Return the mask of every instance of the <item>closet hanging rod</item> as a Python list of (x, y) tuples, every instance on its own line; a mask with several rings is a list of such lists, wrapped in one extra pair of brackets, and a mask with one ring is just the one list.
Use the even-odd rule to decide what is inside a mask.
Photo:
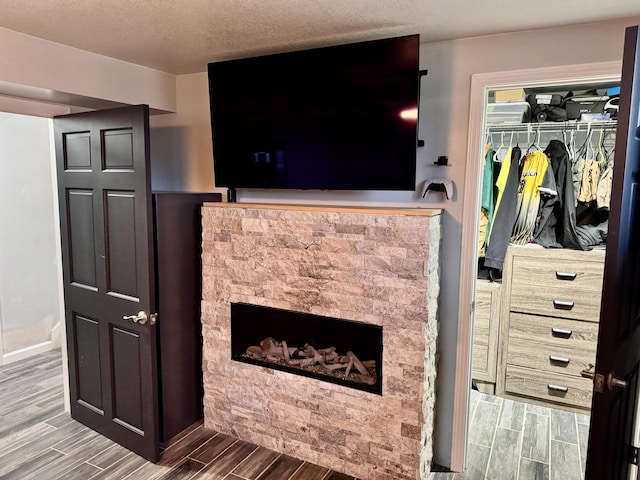
[(513, 123), (491, 124), (486, 124), (486, 130), (493, 132), (503, 132), (507, 131), (522, 132), (530, 132), (534, 133), (538, 131), (543, 132), (560, 132), (573, 130), (578, 131), (584, 131), (601, 129), (608, 130), (615, 130), (617, 126), (617, 120), (610, 120), (608, 121), (578, 122), (555, 122), (533, 123)]

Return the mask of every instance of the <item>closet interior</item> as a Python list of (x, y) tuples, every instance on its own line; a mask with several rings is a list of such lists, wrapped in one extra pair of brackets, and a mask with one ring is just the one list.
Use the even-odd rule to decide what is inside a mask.
[(478, 276), (476, 280), (472, 361), (473, 386), (482, 392), (563, 409), (588, 413), (591, 403), (592, 382), (581, 373), (594, 367), (595, 361), (615, 141), (619, 82), (499, 90), (490, 92), (485, 120), (485, 148), (481, 160), (483, 167), (478, 249)]

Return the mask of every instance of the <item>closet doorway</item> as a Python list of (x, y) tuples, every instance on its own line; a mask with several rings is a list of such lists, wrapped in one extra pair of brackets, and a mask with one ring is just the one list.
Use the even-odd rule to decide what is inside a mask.
[(615, 88), (619, 86), (619, 74), (564, 78), (552, 76), (527, 81), (528, 72), (510, 72), (508, 84), (497, 81), (482, 88), (482, 109), (475, 109), (481, 125), (475, 128), (476, 176), (472, 179), (478, 188), (476, 250), (472, 260), (474, 310), (471, 335), (472, 347), (466, 454), (466, 471), (474, 478), (560, 478), (581, 480), (584, 476), (589, 424), (592, 382), (580, 375), (595, 363), (607, 220), (607, 181), (612, 163), (616, 129)]

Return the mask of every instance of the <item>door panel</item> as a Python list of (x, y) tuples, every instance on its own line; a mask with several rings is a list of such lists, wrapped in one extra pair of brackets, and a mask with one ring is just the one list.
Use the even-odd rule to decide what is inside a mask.
[(100, 379), (101, 366), (100, 361), (99, 322), (74, 313), (74, 324), (75, 334), (73, 341), (75, 346), (76, 356), (74, 360), (77, 366), (77, 373), (75, 381), (78, 391), (78, 399), (93, 407), (102, 414), (102, 391)]
[(103, 132), (104, 152), (104, 162), (103, 166), (104, 170), (114, 170), (123, 169), (134, 170), (133, 141), (133, 131), (128, 128), (126, 129), (118, 129), (106, 130)]
[(143, 433), (141, 384), (142, 380), (138, 359), (140, 355), (140, 337), (137, 333), (113, 326), (112, 331), (112, 340), (113, 350), (112, 355), (113, 387), (115, 403), (114, 408), (114, 418), (122, 425), (137, 433)]
[(89, 190), (71, 190), (67, 191), (68, 224), (71, 256), (70, 261), (70, 278), (72, 282), (94, 288), (97, 287), (95, 262), (96, 258), (96, 252), (93, 234), (94, 229), (93, 202), (93, 192)]
[(64, 149), (65, 153), (64, 160), (64, 170), (91, 170), (91, 151), (90, 132), (86, 131), (85, 132), (71, 133), (64, 136)]
[(106, 195), (105, 218), (105, 229), (107, 233), (108, 241), (106, 245), (107, 269), (107, 292), (130, 297), (132, 301), (138, 299), (136, 276), (132, 274), (132, 265), (136, 265), (135, 206), (135, 192), (107, 191)]
[(613, 179), (598, 342), (586, 475), (587, 480), (626, 479), (629, 473), (634, 418), (637, 422), (637, 398), (638, 368), (640, 360), (640, 314), (638, 299), (640, 288), (640, 248), (638, 232), (640, 225), (638, 201), (638, 184), (640, 180), (640, 39), (637, 27), (630, 27), (626, 31)]
[(156, 338), (156, 326), (150, 322), (140, 323), (133, 317), (140, 311), (155, 313), (155, 291), (154, 250), (151, 208), (148, 133), (148, 106), (136, 106), (57, 117), (54, 121), (61, 220), (65, 301), (68, 330), (71, 408), (73, 417), (97, 431), (152, 461), (159, 459), (159, 425)]

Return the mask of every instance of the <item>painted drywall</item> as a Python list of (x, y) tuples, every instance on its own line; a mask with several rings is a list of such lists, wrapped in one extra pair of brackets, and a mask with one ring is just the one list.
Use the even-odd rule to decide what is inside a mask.
[(53, 174), (51, 161), (49, 120), (37, 117), (0, 113), (0, 214), (0, 319), (3, 357), (53, 340), (51, 330), (60, 325), (62, 287), (59, 276), (60, 268), (54, 211)]
[(176, 191), (209, 192), (214, 190), (213, 161), (210, 120), (206, 74), (201, 74), (177, 76), (177, 92), (178, 110), (175, 114), (157, 115), (150, 117), (150, 143), (152, 168), (151, 173), (152, 189), (156, 191)]
[(0, 27), (0, 93), (29, 96), (43, 100), (74, 102), (78, 96), (125, 104), (147, 104), (153, 109), (168, 111), (176, 111), (175, 76), (155, 70), (58, 44), (6, 29)]

